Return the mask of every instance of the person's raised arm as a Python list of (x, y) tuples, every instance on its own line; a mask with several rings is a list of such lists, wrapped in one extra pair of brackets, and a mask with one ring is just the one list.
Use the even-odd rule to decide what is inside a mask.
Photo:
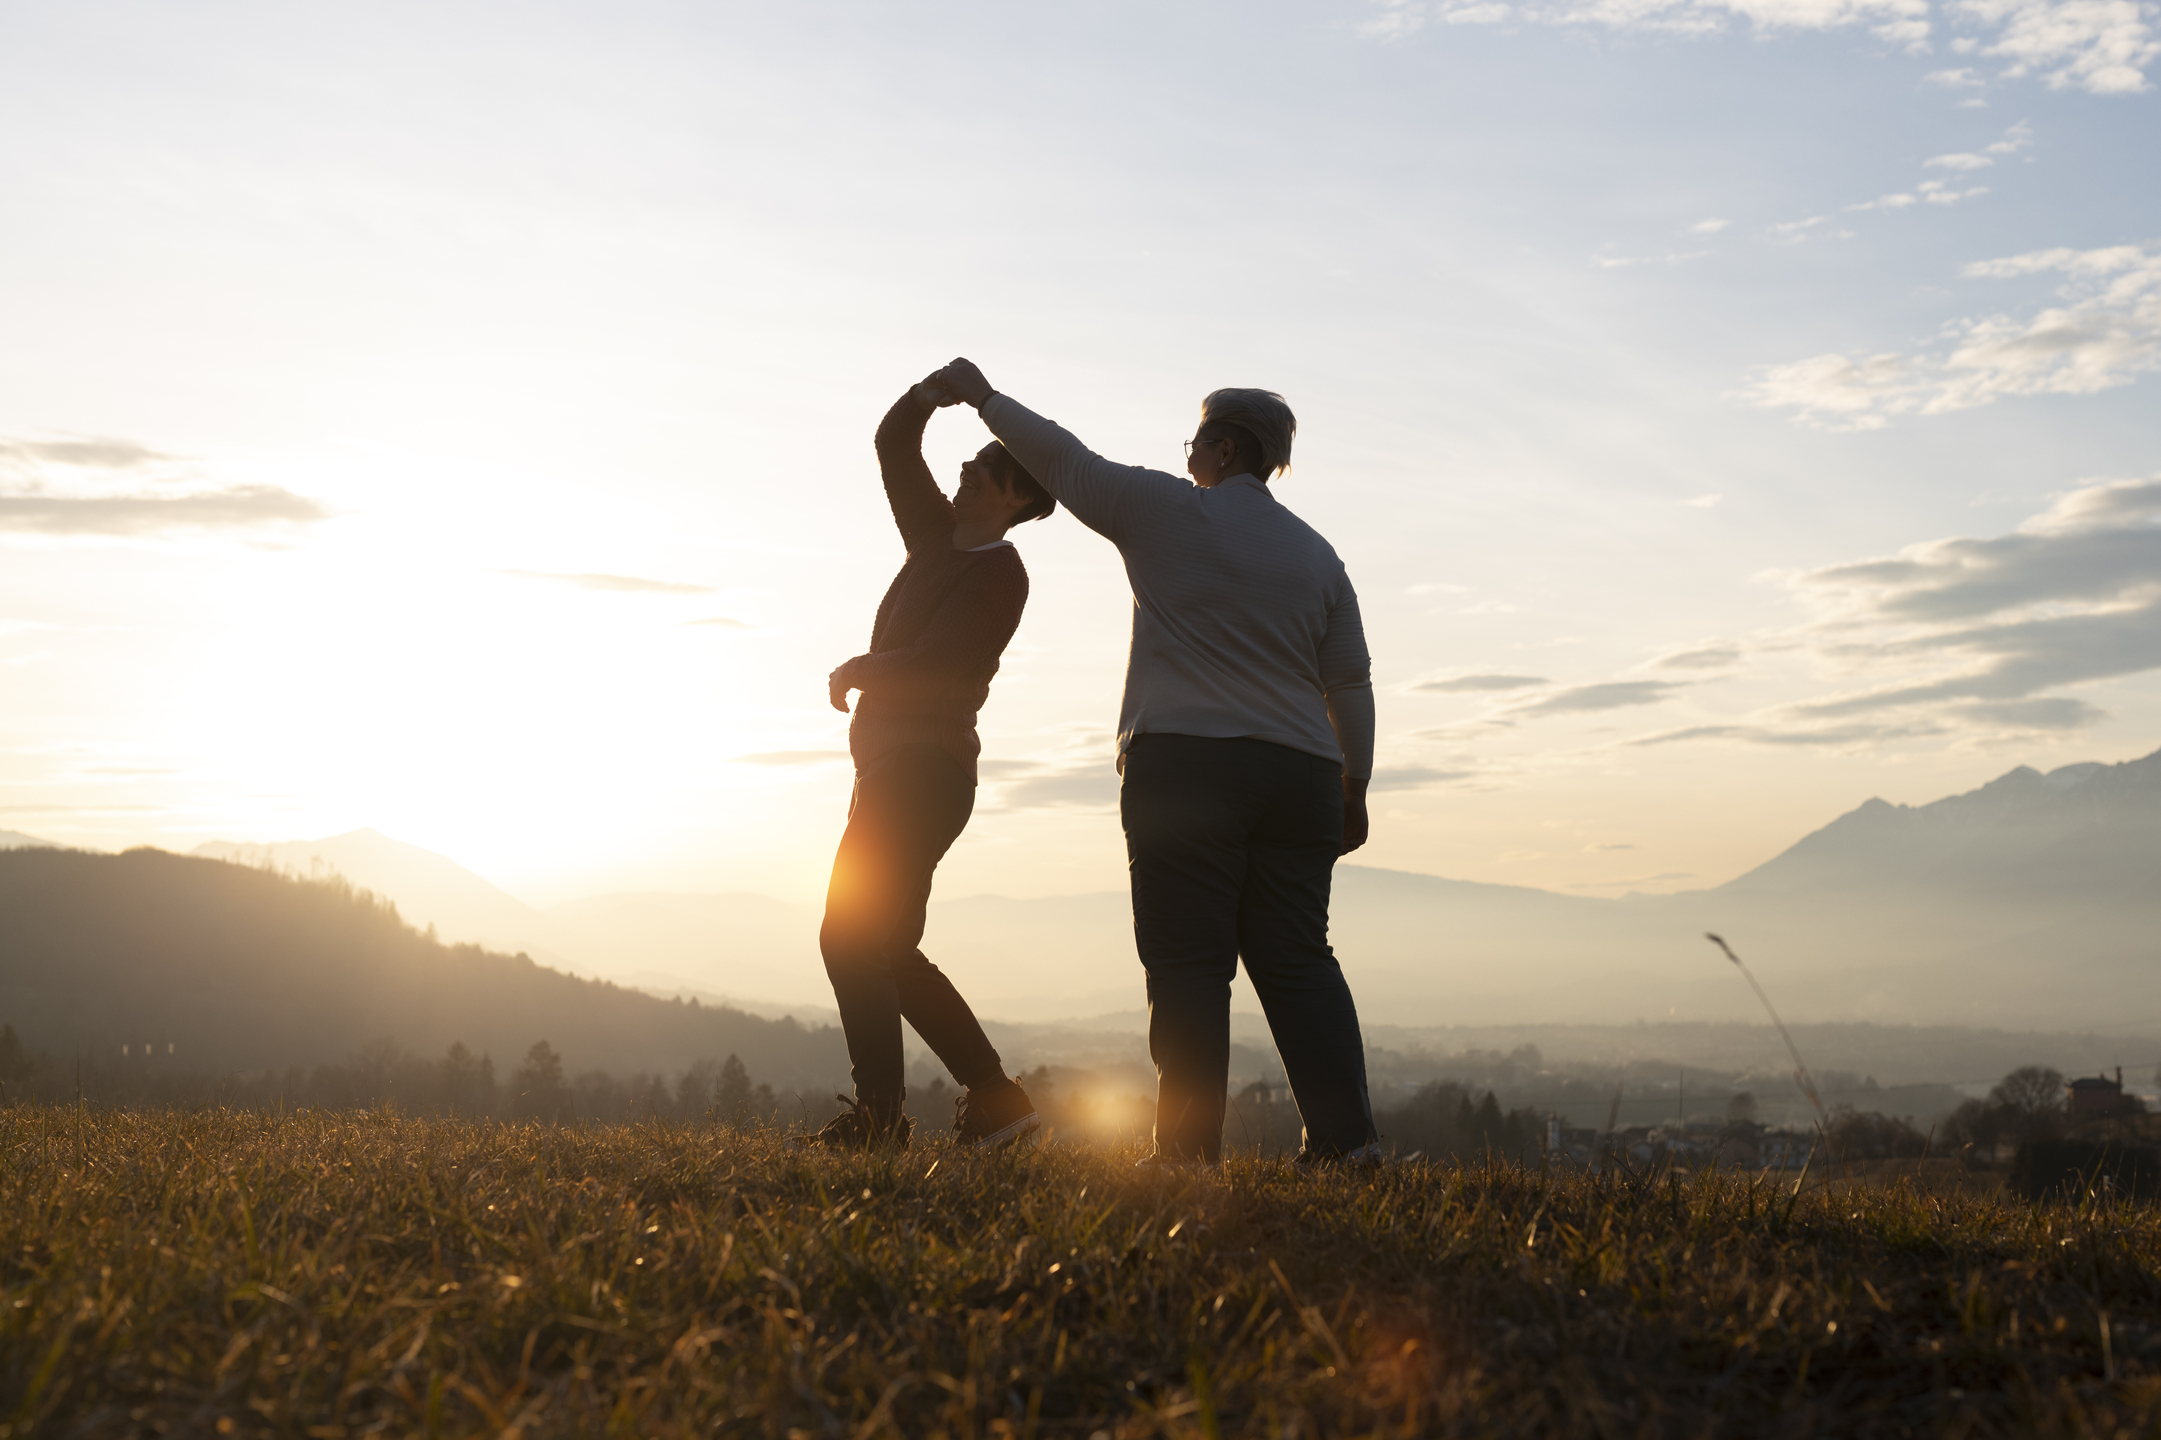
[(1371, 831), (1366, 796), (1372, 771), (1376, 720), (1370, 661), (1355, 592), (1345, 577), (1340, 598), (1331, 607), (1319, 654), (1319, 671), (1329, 719), (1343, 757), (1342, 781), (1345, 805), (1343, 854), (1364, 845)]
[(883, 484), (896, 522), (908, 551), (913, 553), (926, 544), (943, 544), (954, 523), (953, 503), (939, 490), (922, 454), (922, 435), (939, 402), (925, 384), (915, 385), (891, 407), (876, 430), (875, 445)]
[(1143, 467), (1121, 465), (1098, 456), (1070, 432), (993, 389), (979, 368), (966, 359), (957, 359), (933, 376), (954, 399), (974, 406), (990, 430), (1051, 495), (1085, 525), (1117, 543), (1153, 508), (1178, 502), (1194, 489), (1188, 481)]

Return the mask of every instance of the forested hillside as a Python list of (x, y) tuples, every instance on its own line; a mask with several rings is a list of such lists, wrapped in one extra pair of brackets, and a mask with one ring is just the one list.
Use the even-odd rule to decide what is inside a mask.
[(735, 1053), (756, 1077), (782, 1087), (826, 1085), (848, 1073), (840, 1032), (653, 996), (552, 971), (524, 957), (441, 943), (404, 923), (391, 905), (340, 880), (303, 880), (220, 861), (145, 849), (114, 855), (47, 849), (0, 850), (0, 1015), (32, 1050), (194, 1072), (259, 1070), (312, 1065), (385, 1041), (419, 1055), (440, 1055), (457, 1042), (507, 1068), (539, 1039), (549, 1041), (570, 1070), (670, 1071)]

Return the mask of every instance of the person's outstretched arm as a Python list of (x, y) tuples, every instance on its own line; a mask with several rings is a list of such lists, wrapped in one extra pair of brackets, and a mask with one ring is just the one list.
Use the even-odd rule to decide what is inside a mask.
[(1331, 607), (1319, 654), (1319, 668), (1329, 719), (1343, 755), (1343, 786), (1345, 805), (1343, 853), (1348, 853), (1365, 843), (1371, 831), (1366, 796), (1372, 770), (1375, 741), (1376, 715), (1369, 660), (1356, 594), (1345, 577), (1341, 598)]
[(1194, 490), (1190, 481), (1144, 467), (1120, 465), (1097, 455), (1068, 431), (992, 388), (975, 364), (963, 359), (952, 362), (936, 376), (955, 399), (975, 406), (990, 430), (1051, 495), (1084, 524), (1118, 544), (1156, 506), (1173, 503)]
[(938, 406), (922, 385), (916, 385), (895, 402), (878, 426), (874, 441), (884, 488), (903, 541), (912, 555), (925, 543), (948, 544), (955, 517), (951, 501), (940, 491), (922, 455), (922, 442), (927, 422)]

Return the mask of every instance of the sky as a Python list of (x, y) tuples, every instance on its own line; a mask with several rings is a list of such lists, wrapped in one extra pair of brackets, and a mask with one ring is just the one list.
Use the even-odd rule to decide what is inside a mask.
[[(1217, 5), (135, 4), (17, 2), (0, 9), (0, 828), (96, 848), (309, 838), (367, 826), (451, 856), (537, 904), (623, 889), (819, 894), (848, 801), (845, 720), (825, 703), (825, 672), (867, 645), (873, 608), (903, 557), (879, 490), (869, 437), (894, 397), (956, 354), (1111, 458), (1177, 471), (1203, 394), (1228, 384), (1283, 392), (1301, 424), (1279, 498), (1333, 541), (1362, 597), (1380, 710), (1370, 865), (1593, 895), (1715, 886), (1870, 797), (1923, 803), (2023, 765), (2127, 760), (2161, 748), (2161, 6), (2134, 0), (1609, 0)], [(1063, 515), (1017, 532), (1033, 594), (982, 719), (985, 781), (940, 893), (1069, 894), (1122, 885), (1112, 746), (1131, 604), (1113, 548)], [(933, 421), (926, 454), (948, 485), (986, 434), (964, 409)]]

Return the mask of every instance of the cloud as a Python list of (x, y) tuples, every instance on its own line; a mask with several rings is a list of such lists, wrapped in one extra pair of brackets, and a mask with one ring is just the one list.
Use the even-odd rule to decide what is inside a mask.
[(33, 462), (62, 466), (108, 469), (125, 469), (175, 458), (125, 439), (90, 438), (53, 441), (0, 441), (0, 460)]
[(1064, 768), (1036, 767), (1041, 773), (1028, 774), (1000, 783), (998, 809), (1010, 811), (1051, 808), (1106, 808), (1118, 804), (1120, 777), (1109, 762), (1098, 760), (1088, 764)]
[(737, 630), (749, 630), (755, 628), (746, 622), (730, 617), (717, 616), (690, 620), (682, 623), (687, 627), (716, 627)]
[(1692, 647), (1667, 653), (1652, 661), (1650, 669), (1701, 671), (1729, 668), (1741, 662), (1742, 652), (1738, 645), (1720, 642)]
[[(1744, 20), (1758, 34), (1822, 32), (1856, 28), (1913, 51), (1926, 51), (1933, 30), (1929, 0), (1556, 0), (1543, 4), (1463, 3), (1459, 0), (1379, 0), (1358, 33), (1385, 43), (1399, 43), (1435, 25), (1512, 21), (1524, 24), (1699, 36), (1727, 33)], [(1950, 0), (1945, 15), (1956, 24), (1985, 32), (1953, 41), (1953, 51), (2008, 61), (2000, 77), (2014, 80), (2038, 74), (2051, 89), (2077, 88), (2098, 94), (2133, 93), (2147, 88), (2143, 70), (2161, 53), (2141, 0)], [(1970, 88), (1984, 82), (1969, 68), (1932, 72), (1931, 82)]]
[(2143, 68), (2161, 55), (2161, 46), (2146, 18), (2148, 7), (2135, 0), (1952, 0), (1948, 11), (1955, 17), (1997, 30), (1995, 42), (1980, 48), (1980, 53), (2010, 61), (2003, 78), (2016, 79), (2039, 73), (2051, 89), (2077, 88), (2096, 94), (2128, 94), (2148, 89)]
[(1714, 252), (1707, 250), (1696, 250), (1685, 252), (1668, 252), (1662, 255), (1626, 256), (1612, 254), (1604, 251), (1591, 257), (1591, 264), (1602, 269), (1616, 269), (1655, 264), (1676, 265), (1707, 257)]
[(1479, 778), (1479, 772), (1465, 769), (1453, 770), (1428, 767), (1393, 767), (1376, 769), (1369, 783), (1369, 791), (1376, 792), (1413, 790), (1435, 785)]
[(2007, 155), (2017, 153), (2029, 147), (2033, 143), (2034, 132), (2030, 122), (2022, 120), (2007, 129), (2003, 138), (1985, 148), (1990, 155)]
[(0, 532), (64, 535), (141, 536), (181, 530), (239, 530), (311, 523), (329, 518), (331, 512), (317, 501), (276, 486), (243, 486), (181, 495), (129, 494), (105, 496), (62, 496), (36, 491), (0, 495)]
[(1684, 687), (1685, 682), (1649, 680), (1603, 682), (1568, 688), (1536, 701), (1512, 708), (1508, 713), (1529, 716), (1600, 712), (1662, 703), (1675, 691)]
[(1937, 156), (1923, 162), (1925, 167), (1944, 168), (1963, 171), (1992, 167), (1996, 161), (1989, 156), (1971, 153), (1954, 153)]
[(1924, 77), (1925, 82), (1951, 88), (1979, 88), (1985, 86), (1986, 82), (1977, 71), (1969, 67), (1933, 71)]
[(1702, 235), (1715, 234), (1728, 228), (1731, 222), (1722, 218), (1707, 218), (1688, 227), (1686, 233)]
[(1947, 732), (1944, 726), (1932, 724), (1881, 724), (1865, 723), (1807, 730), (1784, 729), (1774, 725), (1727, 724), (1695, 726), (1644, 736), (1625, 743), (1635, 748), (1710, 739), (1723, 739), (1780, 747), (1863, 748), (1890, 740), (1940, 736)]
[(730, 763), (775, 767), (813, 766), (833, 763), (849, 759), (849, 752), (842, 750), (780, 750), (747, 754), (734, 757)]
[(1585, 846), (1586, 852), (1606, 852), (1629, 851), (1639, 848), (1636, 844), (1629, 842), (1612, 842), (1610, 843), (1596, 843)]
[(592, 591), (622, 593), (678, 594), (682, 595), (714, 593), (714, 587), (610, 574), (542, 572), (519, 570), (506, 570), (499, 573), (516, 578), (562, 584)]
[(1725, 497), (1723, 493), (1707, 493), (1679, 502), (1683, 505), (1692, 508), (1707, 509), (1714, 508), (1721, 503)]
[(1854, 358), (1834, 353), (1766, 368), (1736, 398), (1759, 407), (1791, 409), (1797, 420), (1826, 429), (1880, 429), (1896, 416), (1941, 414), (1990, 404), (2002, 398), (2048, 394), (2089, 394), (2120, 386), (2161, 365), (2161, 249), (2125, 245), (2083, 251), (2060, 248), (1977, 262), (1962, 271), (1966, 279), (2013, 279), (2054, 273), (2064, 277), (2057, 304), (2020, 319), (1997, 314), (1953, 322), (1935, 351), (1916, 355), (1889, 353)]
[(1548, 683), (1544, 678), (1523, 675), (1486, 673), (1466, 675), (1418, 682), (1410, 687), (1413, 691), (1445, 693), (1473, 693), (1503, 691), (1535, 687)]
[(1694, 878), (1694, 872), (1660, 872), (1660, 873), (1615, 880), (1592, 882), (1575, 882), (1569, 885), (1569, 889), (1600, 889), (1656, 883), (1664, 883)]
[(1653, 746), (1708, 738), (1787, 746), (1856, 746), (1949, 734), (2062, 733), (2098, 723), (2106, 714), (2089, 700), (2060, 692), (2069, 687), (2161, 670), (2161, 477), (2095, 483), (2074, 489), (2006, 535), (1941, 539), (1908, 547), (1894, 555), (1828, 566), (1794, 577), (1793, 584), (1819, 618), (1797, 637), (1828, 667), (1861, 677), (1864, 683), (1731, 723), (1695, 726), (1645, 736), (1628, 743)]
[(1598, 26), (1621, 31), (1644, 31), (1693, 36), (1726, 32), (1737, 19), (1746, 19), (1757, 31), (1826, 30), (1864, 24), (1877, 36), (1910, 46), (1925, 39), (1929, 32), (1927, 0), (1568, 0), (1546, 5), (1464, 5), (1458, 0), (1382, 0), (1375, 16), (1359, 28), (1369, 38), (1398, 42), (1430, 26), (1484, 18), (1483, 12), (1493, 9), (1528, 23), (1553, 26)]

